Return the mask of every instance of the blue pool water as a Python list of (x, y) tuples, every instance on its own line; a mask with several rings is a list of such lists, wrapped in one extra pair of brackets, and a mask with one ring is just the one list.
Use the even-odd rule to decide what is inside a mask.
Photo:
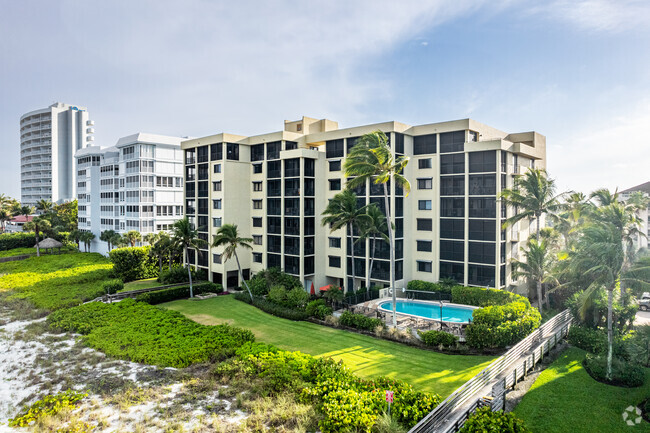
[[(401, 313), (408, 314), (436, 320), (441, 320), (440, 316), (441, 310), (440, 305), (436, 303), (427, 303), (404, 301), (396, 301), (396, 312)], [(443, 304), (442, 311), (442, 321), (462, 323), (468, 323), (472, 317), (473, 309), (465, 307), (447, 305)], [(380, 308), (386, 311), (392, 311), (392, 301), (381, 303)]]

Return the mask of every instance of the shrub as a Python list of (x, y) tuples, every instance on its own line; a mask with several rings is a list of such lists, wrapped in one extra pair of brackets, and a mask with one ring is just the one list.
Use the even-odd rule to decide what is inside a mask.
[[(154, 305), (179, 299), (185, 299), (190, 297), (190, 290), (189, 285), (187, 286), (176, 287), (149, 292), (138, 295), (135, 299), (139, 301)], [(205, 283), (193, 284), (193, 294), (196, 295), (207, 293), (221, 293), (223, 290), (223, 286), (209, 282), (203, 282)]]
[(150, 246), (144, 246), (142, 247), (129, 247), (113, 249), (109, 253), (109, 257), (114, 265), (113, 269), (116, 276), (126, 282), (154, 277), (158, 276), (158, 264), (154, 257), (149, 254)]
[(120, 279), (111, 279), (113, 280), (105, 281), (102, 285), (102, 290), (107, 294), (114, 294), (123, 289), (124, 287), (124, 282)]
[[(170, 269), (164, 269), (158, 276), (157, 281), (164, 284), (175, 284), (180, 283), (189, 282), (187, 268), (179, 266), (175, 266)], [(198, 280), (196, 271), (193, 268), (191, 271), (193, 282)]]
[(0, 234), (0, 251), (10, 250), (16, 248), (23, 248), (34, 247), (35, 243), (35, 234), (32, 232), (19, 232), (17, 233), (6, 233)]
[(48, 316), (47, 321), (52, 328), (81, 333), (84, 342), (89, 346), (102, 351), (108, 355), (123, 359), (165, 367), (182, 368), (194, 363), (226, 358), (233, 355), (238, 347), (245, 343), (255, 341), (252, 332), (227, 325), (205, 326), (188, 319), (179, 312), (167, 310), (130, 299), (126, 299), (118, 303), (106, 304), (97, 302), (84, 304), (73, 308), (57, 311)]
[(383, 320), (376, 318), (369, 318), (362, 314), (356, 314), (349, 311), (344, 311), (341, 315), (338, 322), (342, 325), (355, 328), (369, 331), (373, 331), (379, 326), (384, 326)]
[(458, 337), (454, 335), (441, 331), (431, 330), (433, 331), (419, 332), (419, 334), (423, 343), (428, 346), (436, 347), (441, 345), (445, 347), (450, 347), (456, 345), (458, 341)]
[(287, 293), (286, 289), (282, 286), (274, 286), (268, 291), (267, 300), (280, 306), (285, 306), (287, 297)]
[(626, 362), (617, 358), (613, 358), (612, 363), (612, 381), (607, 380), (606, 374), (607, 368), (607, 361), (606, 356), (587, 354), (582, 364), (591, 377), (600, 382), (616, 386), (625, 387), (638, 387), (643, 385), (645, 380), (645, 373), (642, 367), (632, 364)]
[(530, 308), (530, 303), (528, 299), (520, 295), (503, 290), (495, 289), (488, 289), (477, 287), (455, 286), (451, 288), (452, 300), (455, 303), (483, 307), (495, 305), (503, 305), (517, 301), (523, 302)]
[(502, 411), (493, 412), (489, 407), (483, 407), (476, 410), (468, 419), (463, 426), (459, 433), (481, 433), (488, 432), (511, 433), (528, 433), (529, 431), (525, 426), (524, 421), (518, 418), (512, 413), (505, 413)]
[(306, 314), (307, 314), (311, 317), (315, 317), (319, 319), (324, 320), (328, 316), (332, 314), (333, 310), (329, 307), (328, 307), (323, 299), (318, 299), (308, 303), (305, 309)]
[(466, 329), (466, 341), (469, 346), (477, 348), (504, 347), (514, 344), (528, 335), (541, 324), (541, 316), (537, 310), (531, 307), (525, 308), (525, 304), (518, 302), (503, 306), (493, 306), (475, 310), (473, 314), (474, 320)]
[[(276, 316), (295, 321), (306, 320), (309, 316), (305, 311), (288, 308), (270, 301), (262, 298), (254, 297), (252, 305), (260, 309), (265, 312)], [(242, 292), (232, 295), (235, 299), (246, 303), (251, 304), (250, 297), (247, 292)]]
[(40, 418), (47, 415), (55, 415), (62, 410), (75, 408), (78, 402), (89, 395), (85, 393), (80, 393), (69, 389), (63, 392), (53, 395), (47, 395), (42, 399), (37, 401), (30, 406), (24, 409), (16, 418), (10, 419), (8, 425), (12, 427), (26, 427)]
[(286, 293), (286, 302), (288, 307), (297, 309), (304, 310), (306, 305), (310, 298), (310, 295), (301, 287), (295, 287), (295, 288)]
[[(608, 341), (606, 331), (579, 325), (572, 325), (569, 331), (568, 337), (568, 342), (572, 345), (594, 354), (599, 355), (603, 355), (607, 353), (608, 349)], [(613, 350), (614, 356), (623, 359), (627, 360), (629, 356), (627, 352), (627, 345), (623, 342), (623, 338), (619, 335), (615, 335), (614, 339)]]
[(297, 287), (302, 287), (301, 282), (297, 278), (282, 271), (278, 268), (270, 268), (270, 269), (256, 273), (249, 282), (249, 286), (254, 296), (263, 296), (267, 294), (270, 288), (277, 286), (283, 286), (285, 289), (290, 290)]
[(446, 286), (440, 285), (442, 284), (425, 281), (419, 280), (411, 280), (407, 285), (407, 290), (427, 291), (434, 292), (451, 293), (451, 288)]

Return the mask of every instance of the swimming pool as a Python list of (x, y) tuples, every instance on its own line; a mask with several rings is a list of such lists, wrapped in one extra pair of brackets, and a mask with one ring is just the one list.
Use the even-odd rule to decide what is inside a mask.
[[(403, 301), (396, 301), (396, 312), (436, 320), (440, 320), (448, 322), (467, 323), (472, 319), (472, 315), (474, 308), (455, 305), (443, 304), (442, 309), (442, 320), (441, 317), (441, 308), (439, 303), (425, 302)], [(392, 312), (392, 300), (379, 304), (380, 309), (388, 312)]]

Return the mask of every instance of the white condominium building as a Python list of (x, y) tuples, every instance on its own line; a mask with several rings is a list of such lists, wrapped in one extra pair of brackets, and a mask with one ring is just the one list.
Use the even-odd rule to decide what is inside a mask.
[[(253, 238), (253, 251), (238, 251), (245, 277), (267, 268), (278, 267), (300, 279), (308, 291), (313, 282), (316, 288), (331, 284), (352, 287), (352, 246), (344, 230), (332, 232), (321, 224), (322, 214), (329, 200), (344, 188), (347, 180), (343, 171), (344, 160), (359, 136), (381, 129), (388, 136), (393, 153), (411, 158), (404, 173), (413, 188), (408, 196), (394, 185), (389, 185), (391, 213), (395, 220), (396, 285), (403, 288), (410, 279), (436, 281), (447, 276), (462, 284), (503, 288), (518, 285), (511, 280), (510, 259), (517, 256), (528, 235), (529, 223), (524, 221), (506, 230), (501, 229), (503, 220), (513, 212), (497, 200), (498, 192), (513, 185), (513, 179), (531, 167), (544, 168), (546, 155), (545, 137), (535, 132), (509, 134), (469, 119), (415, 126), (390, 122), (340, 129), (335, 121), (305, 118), (286, 122), (282, 131), (248, 137), (223, 133), (184, 141), (186, 212), (204, 240), (209, 241), (223, 223), (237, 223), (241, 235)], [(240, 284), (235, 261), (222, 262), (222, 250), (207, 247), (190, 256), (190, 262), (208, 271), (212, 281), (232, 287)], [(354, 233), (355, 287), (363, 285), (372, 254), (370, 240), (362, 241)], [(380, 240), (371, 271), (371, 283), (385, 287), (389, 282), (389, 247)], [(355, 190), (361, 205), (374, 203), (384, 211), (383, 187), (372, 184)]]
[(93, 146), (80, 150), (75, 156), (77, 160), (77, 194), (79, 205), (78, 223), (80, 230), (92, 231), (96, 237), (91, 246), (93, 252), (107, 253), (108, 245), (99, 239), (102, 231), (113, 230), (121, 234), (135, 229), (143, 235), (169, 229), (174, 222), (183, 217), (183, 164), (180, 144), (183, 138), (141, 133), (120, 138), (114, 147), (104, 148)]
[[(637, 250), (643, 248), (648, 248), (648, 241), (650, 234), (650, 207), (639, 212), (639, 217), (642, 222), (639, 233), (634, 241), (635, 247)], [(619, 192), (620, 194), (620, 199), (624, 201), (628, 200), (632, 194), (640, 192), (645, 196), (650, 196), (650, 181)]]
[(20, 120), (21, 142), (21, 203), (33, 206), (40, 200), (45, 199), (57, 203), (72, 200), (76, 197), (75, 153), (93, 142), (94, 122), (88, 118), (88, 112), (85, 107), (74, 106), (62, 103), (55, 103), (47, 108), (37, 110), (24, 114)]

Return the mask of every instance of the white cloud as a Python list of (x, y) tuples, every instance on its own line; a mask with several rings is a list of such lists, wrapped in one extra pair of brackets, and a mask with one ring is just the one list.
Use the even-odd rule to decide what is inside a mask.
[(646, 0), (555, 0), (540, 6), (533, 7), (529, 12), (545, 14), (556, 20), (564, 21), (577, 26), (582, 30), (616, 32), (621, 32), (642, 27), (646, 29), (648, 18), (650, 14), (650, 3)]

